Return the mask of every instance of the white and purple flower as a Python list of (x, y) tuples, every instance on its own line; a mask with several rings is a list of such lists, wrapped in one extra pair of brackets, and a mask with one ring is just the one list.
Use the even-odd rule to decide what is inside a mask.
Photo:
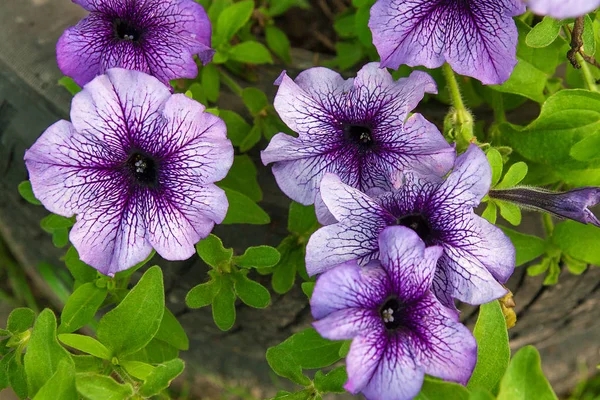
[(306, 253), (306, 265), (309, 275), (314, 275), (349, 261), (357, 260), (362, 266), (379, 256), (378, 236), (387, 226), (400, 225), (413, 229), (428, 246), (435, 245), (441, 246), (444, 250), (437, 267), (433, 284), (433, 290), (443, 304), (452, 308), (454, 298), (470, 304), (482, 304), (504, 296), (507, 291), (500, 283), (506, 282), (513, 272), (515, 264), (515, 250), (510, 240), (501, 230), (475, 214), (474, 209), (488, 192), (491, 184), (491, 169), (484, 153), (476, 145), (471, 145), (465, 153), (458, 157), (454, 168), (445, 180), (434, 176), (425, 176), (415, 172), (406, 172), (401, 174), (395, 190), (372, 198), (356, 189), (342, 183), (338, 177), (332, 174), (326, 174), (321, 183), (321, 194), (324, 204), (338, 222), (321, 228), (314, 233), (308, 243)]
[(419, 393), (425, 374), (460, 383), (466, 384), (475, 366), (477, 357), (477, 344), (471, 332), (459, 322), (457, 312), (444, 307), (429, 290), (435, 275), (437, 260), (445, 250), (439, 246), (426, 247), (417, 234), (408, 228), (398, 226), (386, 228), (379, 237), (380, 260), (374, 260), (362, 268), (355, 262), (348, 262), (325, 273), (318, 278), (311, 300), (312, 315), (318, 320), (312, 324), (323, 337), (333, 340), (353, 340), (345, 363), (349, 379), (344, 387), (352, 393), (362, 392), (368, 400), (410, 400)]
[(314, 204), (322, 176), (328, 172), (336, 173), (343, 182), (364, 191), (374, 188), (390, 188), (389, 176), (399, 169), (413, 168), (427, 170), (443, 176), (450, 168), (455, 160), (455, 151), (445, 140), (437, 128), (420, 114), (409, 115), (426, 93), (437, 93), (436, 86), (430, 75), (420, 71), (413, 72), (409, 77), (394, 81), (389, 71), (379, 68), (379, 63), (369, 63), (359, 71), (356, 78), (345, 80), (337, 73), (325, 68), (312, 68), (301, 73), (294, 81), (284, 73), (276, 83), (280, 85), (274, 104), (277, 111), (284, 122), (298, 134), (297, 138), (281, 133), (277, 134), (262, 153), (263, 164), (273, 163), (273, 173), (282, 191), (292, 199), (305, 205)]
[(66, 30), (57, 43), (57, 60), (59, 67), (64, 74), (73, 78), (75, 82), (82, 86), (110, 68), (117, 67), (141, 71), (153, 75), (167, 85), (171, 79), (196, 77), (199, 72), (193, 55), (198, 55), (201, 61), (205, 64), (212, 60), (214, 52), (211, 48), (211, 24), (203, 7), (192, 0), (72, 0), (91, 13), (75, 26)]
[(525, 3), (531, 11), (537, 14), (550, 16), (557, 19), (562, 19), (578, 17), (593, 11), (600, 6), (600, 0), (524, 0)]
[(518, 32), (512, 17), (521, 14), (525, 11), (525, 5), (519, 0), (378, 0), (372, 8), (369, 26), (373, 34), (373, 42), (381, 57), (381, 65), (395, 69), (404, 64), (414, 67), (421, 65), (431, 69), (440, 67), (444, 62), (448, 62), (454, 71), (460, 74), (473, 77), (485, 84), (500, 84), (508, 79), (517, 62), (516, 51)]
[(84, 261), (104, 274), (111, 276), (145, 259), (153, 248), (166, 259), (177, 260), (189, 258), (194, 252), (194, 245), (210, 233), (215, 223), (220, 223), (225, 217), (228, 206), (226, 194), (212, 183), (224, 179), (233, 161), (233, 148), (226, 136), (226, 127), (221, 119), (204, 111), (204, 106), (181, 94), (172, 95), (167, 87), (154, 77), (140, 72), (121, 69), (111, 69), (88, 84), (72, 99), (71, 122), (62, 120), (49, 127), (24, 155), (35, 197), (51, 212), (67, 217), (77, 215), (77, 220), (70, 233), (70, 239)]

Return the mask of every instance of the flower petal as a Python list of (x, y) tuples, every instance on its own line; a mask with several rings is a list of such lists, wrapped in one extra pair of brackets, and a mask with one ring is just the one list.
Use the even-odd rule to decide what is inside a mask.
[(387, 272), (391, 280), (394, 291), (402, 301), (408, 303), (425, 295), (431, 287), (438, 260), (443, 252), (443, 248), (439, 246), (426, 247), (424, 243), (412, 229), (402, 226), (392, 226), (383, 230), (379, 237), (379, 243), (380, 259), (383, 267)]
[(370, 330), (377, 326), (382, 324), (381, 318), (378, 314), (377, 310), (360, 308), (346, 308), (334, 312), (317, 321), (313, 322), (313, 326), (319, 333), (322, 337), (332, 340), (346, 340), (351, 339), (358, 335), (363, 334), (365, 330)]
[(473, 219), (475, 240), (472, 245), (462, 245), (463, 249), (467, 250), (485, 266), (499, 282), (504, 284), (510, 277), (514, 271), (516, 260), (516, 251), (510, 239), (506, 236), (502, 230), (480, 217), (474, 214)]
[(600, 0), (524, 0), (530, 10), (537, 14), (549, 16), (558, 19), (575, 18), (587, 14), (600, 6)]

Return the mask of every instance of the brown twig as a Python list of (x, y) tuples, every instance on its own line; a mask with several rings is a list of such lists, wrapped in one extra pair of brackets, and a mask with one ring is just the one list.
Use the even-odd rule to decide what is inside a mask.
[(582, 67), (577, 60), (575, 55), (583, 53), (583, 41), (582, 34), (583, 36), (585, 22), (584, 17), (578, 17), (575, 21), (572, 33), (571, 40), (571, 49), (567, 52), (567, 57), (570, 62), (575, 69), (579, 69)]

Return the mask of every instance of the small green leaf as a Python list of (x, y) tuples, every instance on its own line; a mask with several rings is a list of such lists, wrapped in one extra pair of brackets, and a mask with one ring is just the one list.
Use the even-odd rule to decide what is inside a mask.
[(314, 206), (305, 206), (296, 202), (292, 202), (289, 207), (288, 220), (288, 231), (301, 235), (311, 233), (318, 225)]
[(505, 189), (510, 188), (515, 186), (523, 180), (527, 174), (528, 170), (527, 164), (523, 162), (517, 162), (511, 166), (500, 183), (496, 187), (496, 189)]
[(518, 226), (521, 222), (522, 216), (519, 207), (512, 203), (507, 202), (498, 200), (495, 200), (500, 210), (500, 213), (503, 218), (514, 226)]
[(279, 348), (288, 351), (295, 361), (304, 369), (312, 369), (323, 368), (331, 365), (340, 359), (339, 352), (340, 348), (344, 342), (340, 341), (332, 341), (322, 338), (314, 328), (309, 328), (295, 334), (277, 346)]
[(301, 284), (301, 288), (304, 293), (308, 298), (310, 300), (311, 297), (316, 283), (314, 282), (304, 282)]
[(490, 148), (486, 154), (489, 163), (491, 167), (492, 173), (492, 182), (491, 184), (493, 188), (499, 181), (502, 174), (503, 168), (503, 160), (501, 155), (499, 151), (494, 148)]
[(209, 101), (213, 103), (217, 102), (219, 97), (220, 87), (220, 76), (219, 71), (215, 65), (210, 63), (202, 67), (201, 74), (201, 83), (205, 93), (206, 97)]
[(78, 287), (71, 295), (68, 299), (63, 309), (61, 316), (61, 322), (59, 329), (59, 333), (69, 333), (77, 330), (92, 321), (96, 313), (106, 297), (108, 292), (106, 288), (100, 288), (93, 282), (88, 282)]
[(551, 258), (549, 264), (549, 270), (544, 280), (543, 284), (546, 285), (554, 285), (558, 283), (559, 277), (561, 270), (561, 269), (557, 259)]
[(119, 364), (132, 376), (143, 381), (151, 374), (155, 367), (149, 364), (143, 362), (135, 361), (123, 361)]
[(584, 16), (584, 31), (582, 35), (584, 51), (588, 56), (594, 56), (596, 51), (596, 40), (594, 27), (594, 23), (591, 18), (589, 14)]
[(289, 40), (286, 34), (280, 29), (273, 25), (270, 25), (265, 28), (265, 36), (268, 47), (286, 64), (291, 64), (292, 61), (290, 53), (291, 45)]
[(262, 91), (258, 89), (252, 87), (248, 87), (243, 90), (242, 94), (242, 98), (245, 105), (252, 114), (257, 114), (270, 104), (269, 103), (266, 94)]
[(162, 321), (158, 331), (155, 336), (156, 339), (162, 340), (180, 350), (189, 350), (189, 340), (185, 331), (177, 319), (167, 307), (165, 308)]
[(565, 221), (555, 225), (555, 228), (552, 235), (552, 240), (558, 248), (568, 255), (582, 261), (596, 265), (600, 265), (600, 246), (597, 245), (600, 243), (600, 229), (592, 224), (586, 225), (573, 221)]
[(250, 0), (246, 0), (231, 5), (223, 10), (220, 14), (217, 21), (217, 30), (216, 34), (219, 39), (217, 43), (222, 42), (227, 42), (232, 39), (235, 34), (248, 22), (254, 9), (254, 2)]
[(240, 146), (240, 145), (248, 135), (252, 127), (238, 114), (232, 111), (226, 110), (220, 110), (220, 118), (222, 118), (226, 124), (227, 128), (227, 136), (231, 141), (234, 146)]
[(127, 356), (123, 359), (126, 361), (138, 361), (153, 364), (162, 363), (177, 358), (179, 355), (179, 350), (176, 348), (161, 340), (154, 338), (142, 349), (137, 352)]
[(335, 44), (336, 52), (336, 60), (337, 64), (341, 70), (345, 70), (350, 68), (362, 60), (365, 55), (363, 48), (358, 41), (349, 41), (347, 42), (338, 42)]
[(64, 360), (70, 363), (73, 363), (69, 353), (59, 344), (56, 338), (56, 318), (51, 310), (46, 309), (41, 312), (36, 321), (27, 346), (27, 351), (24, 358), (25, 371), (27, 375), (28, 391), (30, 397), (34, 397), (40, 388), (54, 375), (57, 370), (59, 363)]
[[(10, 357), (8, 364), (7, 375), (8, 373), (8, 381), (11, 387), (15, 393), (20, 399), (24, 399), (28, 397), (28, 374), (26, 373), (27, 367), (23, 365), (23, 363), (17, 361), (17, 357)], [(47, 371), (52, 373), (48, 379), (53, 375), (53, 371)]]
[(10, 312), (7, 322), (7, 330), (13, 334), (17, 334), (25, 331), (29, 329), (33, 324), (35, 319), (35, 315), (34, 311), (28, 308), (15, 308)]
[(97, 270), (96, 270), (82, 261), (80, 259), (77, 251), (72, 245), (68, 250), (65, 256), (64, 260), (67, 267), (75, 279), (77, 281), (82, 283), (94, 281), (98, 275)]
[(224, 188), (226, 187), (239, 192), (247, 196), (253, 201), (257, 202), (262, 200), (263, 194), (257, 179), (257, 170), (255, 164), (248, 155), (243, 154), (235, 156), (233, 164), (226, 178), (225, 178), (218, 183), (218, 186)]
[(180, 359), (174, 359), (156, 366), (153, 370), (147, 377), (140, 389), (140, 393), (145, 397), (150, 397), (156, 395), (170, 386), (171, 381), (181, 374), (184, 369), (184, 362)]
[(231, 261), (233, 254), (233, 249), (224, 247), (220, 238), (211, 233), (208, 237), (199, 242), (196, 246), (197, 253), (205, 263), (215, 268), (217, 268), (222, 265), (227, 264)]
[(79, 373), (88, 372), (101, 373), (104, 368), (104, 364), (103, 360), (94, 356), (90, 355), (72, 355), (75, 365), (76, 372)]
[(317, 371), (315, 375), (314, 382), (316, 389), (323, 393), (345, 393), (344, 385), (348, 379), (345, 366), (342, 366), (334, 369), (325, 375), (321, 371)]
[(58, 248), (62, 248), (66, 246), (69, 242), (69, 232), (67, 228), (61, 228), (54, 230), (52, 233), (52, 242), (54, 246)]
[(122, 400), (129, 399), (134, 393), (133, 388), (130, 383), (120, 384), (111, 377), (94, 373), (78, 373), (76, 376), (76, 386), (79, 393), (87, 400)]
[(54, 214), (50, 214), (44, 218), (40, 221), (40, 225), (42, 229), (51, 234), (54, 230), (64, 228), (69, 228), (73, 226), (74, 222), (73, 218), (68, 218)]
[(525, 346), (516, 353), (510, 363), (506, 372), (500, 384), (500, 389), (497, 400), (558, 400), (542, 371), (540, 357), (538, 351), (532, 346)]
[(538, 237), (521, 233), (505, 227), (500, 227), (503, 231), (511, 240), (516, 250), (516, 266), (522, 265), (542, 255), (545, 251), (547, 244), (545, 240)]
[(495, 400), (495, 396), (490, 393), (490, 392), (480, 388), (475, 388), (471, 390), (469, 400)]
[(73, 363), (63, 360), (59, 364), (55, 373), (40, 389), (33, 399), (34, 400), (54, 400), (58, 399), (63, 400), (78, 400), (78, 396), (75, 383), (75, 368)]
[(497, 207), (495, 202), (491, 200), (487, 202), (487, 206), (483, 213), (482, 212), (482, 217), (488, 221), (493, 224), (495, 224), (497, 219)]
[(248, 271), (241, 271), (233, 275), (234, 285), (234, 289), (238, 297), (247, 305), (256, 308), (266, 308), (270, 303), (271, 298), (269, 291), (259, 283), (249, 279), (246, 275)]
[(58, 339), (64, 344), (80, 351), (105, 360), (110, 360), (112, 356), (110, 350), (97, 340), (89, 336), (69, 333), (68, 333), (58, 335)]
[(253, 64), (270, 64), (274, 62), (268, 49), (261, 43), (253, 41), (249, 41), (238, 44), (232, 47), (229, 52), (229, 58), (234, 61)]
[(135, 352), (146, 346), (152, 339), (158, 330), (163, 317), (164, 309), (164, 290), (161, 270), (157, 265), (147, 270), (135, 287), (131, 290), (118, 306), (106, 314), (99, 322), (97, 333), (98, 340), (111, 350), (116, 356), (121, 357)]
[(229, 202), (229, 207), (226, 218), (221, 224), (251, 224), (262, 225), (270, 223), (270, 218), (267, 213), (248, 197), (234, 190), (223, 188), (226, 194)]
[(510, 352), (508, 335), (506, 323), (502, 310), (498, 301), (494, 301), (480, 306), (479, 315), (473, 333), (477, 341), (477, 364), (467, 386), (470, 389), (478, 387), (495, 392), (498, 385), (509, 363), (510, 357)]
[(260, 140), (262, 136), (261, 133), (261, 127), (257, 124), (252, 127), (252, 128), (247, 135), (241, 142), (239, 146), (241, 152), (246, 152), (254, 147)]
[(280, 346), (268, 348), (266, 354), (267, 362), (268, 362), (272, 370), (278, 375), (286, 378), (300, 385), (307, 386), (311, 383), (310, 379), (303, 375), (301, 367), (287, 350), (280, 348)]
[(582, 161), (588, 161), (600, 158), (600, 153), (597, 151), (600, 146), (600, 132), (596, 132), (584, 137), (581, 141), (580, 141), (573, 145), (573, 146), (570, 150), (570, 154), (574, 159)]
[(271, 267), (277, 264), (280, 259), (280, 255), (277, 249), (265, 245), (260, 246), (248, 247), (243, 255), (234, 257), (233, 260), (236, 265), (247, 268), (262, 268)]
[(463, 386), (455, 383), (440, 381), (442, 380), (434, 380), (428, 377), (425, 377), (421, 391), (414, 400), (446, 400), (450, 399), (455, 400), (469, 400), (469, 391)]
[(551, 258), (546, 257), (538, 264), (533, 265), (527, 268), (527, 274), (530, 276), (537, 276), (542, 274), (547, 271), (550, 265)]
[(221, 286), (212, 303), (212, 312), (214, 321), (218, 328), (224, 331), (231, 329), (235, 322), (236, 317), (235, 302), (236, 296), (233, 289), (233, 285), (228, 276), (223, 276), (221, 279)]
[(541, 48), (546, 47), (553, 43), (559, 35), (562, 25), (562, 23), (550, 17), (544, 17), (542, 21), (534, 26), (532, 30), (526, 35), (526, 44), (531, 47), (536, 48)]
[(292, 288), (296, 278), (296, 273), (305, 268), (305, 256), (304, 247), (297, 244), (297, 238), (294, 236), (287, 236), (278, 247), (278, 251), (280, 251), (281, 257), (280, 261), (274, 268), (272, 279), (272, 286), (274, 291), (279, 294), (283, 294), (288, 292)]
[(195, 82), (190, 85), (186, 94), (186, 96), (189, 92), (191, 94), (191, 98), (195, 100), (204, 105), (208, 105), (208, 99), (206, 95), (206, 91), (204, 87), (199, 83)]
[(74, 95), (80, 92), (82, 89), (72, 78), (65, 76), (64, 76), (58, 80), (58, 84), (61, 86), (65, 87), (70, 94)]
[(32, 204), (37, 205), (41, 205), (41, 202), (35, 198), (35, 197), (32, 190), (31, 181), (27, 180), (22, 182), (18, 185), (18, 190), (21, 196), (27, 201)]
[(267, 14), (272, 17), (278, 16), (283, 14), (287, 11), (292, 7), (298, 7), (304, 9), (310, 9), (310, 3), (306, 0), (269, 0), (269, 7), (267, 11)]
[(214, 298), (220, 289), (220, 281), (212, 280), (207, 282), (196, 286), (191, 289), (186, 296), (186, 303), (188, 307), (193, 308), (200, 308), (211, 304)]

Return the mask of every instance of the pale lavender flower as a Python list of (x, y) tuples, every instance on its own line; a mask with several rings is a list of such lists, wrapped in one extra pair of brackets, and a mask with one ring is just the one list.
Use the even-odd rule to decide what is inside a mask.
[(376, 187), (389, 188), (389, 176), (398, 169), (410, 168), (425, 169), (443, 175), (450, 169), (455, 158), (455, 151), (444, 139), (438, 129), (419, 114), (408, 115), (416, 106), (426, 93), (436, 93), (436, 87), (432, 78), (424, 72), (416, 71), (408, 77), (394, 81), (388, 71), (380, 68), (378, 63), (369, 63), (359, 71), (356, 78), (345, 80), (337, 73), (325, 68), (312, 68), (301, 73), (294, 82), (284, 72), (277, 82), (280, 86), (274, 104), (277, 111), (284, 122), (298, 134), (297, 138), (281, 133), (276, 135), (261, 155), (264, 164), (274, 163), (273, 173), (282, 191), (295, 201), (307, 205), (314, 203), (321, 178), (327, 172), (335, 172), (346, 184), (365, 190)]
[(558, 19), (572, 18), (581, 16), (593, 11), (600, 6), (600, 0), (524, 0), (525, 3), (530, 10), (537, 14), (549, 16)]
[(323, 337), (333, 340), (353, 340), (345, 363), (349, 379), (344, 387), (352, 393), (362, 392), (368, 400), (410, 400), (419, 393), (425, 374), (460, 383), (466, 384), (475, 366), (477, 357), (477, 344), (470, 331), (458, 321), (458, 312), (444, 307), (430, 291), (436, 268), (436, 262), (444, 250), (439, 246), (426, 247), (417, 234), (405, 227), (388, 227), (379, 235), (380, 260), (374, 260), (364, 267), (359, 266), (356, 261), (346, 263), (327, 272), (318, 278), (311, 300), (312, 315), (318, 320), (312, 324)]
[(571, 219), (586, 224), (592, 224), (600, 227), (600, 222), (597, 218), (588, 208), (594, 206), (600, 202), (600, 188), (596, 187), (585, 187), (577, 188), (567, 192), (554, 192), (540, 188), (528, 187), (516, 187), (511, 189), (493, 190), (489, 191), (489, 197), (495, 199), (512, 202), (524, 208), (548, 213), (560, 218)]
[(485, 84), (500, 84), (507, 80), (517, 62), (516, 51), (518, 32), (512, 17), (521, 14), (526, 10), (521, 0), (378, 0), (372, 8), (369, 26), (373, 34), (373, 42), (381, 57), (382, 66), (397, 69), (402, 63), (412, 67), (422, 65), (428, 68), (438, 68), (445, 62), (449, 63), (453, 70), (460, 74), (473, 77)]
[(433, 289), (440, 300), (449, 307), (453, 305), (452, 297), (471, 304), (483, 304), (503, 296), (507, 292), (500, 283), (506, 282), (515, 268), (515, 250), (510, 240), (501, 230), (475, 214), (473, 210), (488, 192), (491, 182), (491, 169), (484, 153), (476, 145), (471, 145), (465, 153), (458, 157), (454, 168), (445, 180), (412, 172), (405, 172), (399, 178), (396, 190), (373, 198), (343, 183), (333, 174), (326, 174), (321, 183), (321, 194), (324, 204), (338, 222), (321, 228), (312, 235), (306, 248), (306, 265), (309, 275), (316, 274), (348, 261), (356, 260), (363, 265), (379, 256), (378, 237), (384, 228), (391, 225), (402, 225), (413, 229), (427, 245), (440, 245), (444, 250), (435, 273)]
[(167, 87), (154, 77), (140, 72), (121, 69), (111, 69), (88, 84), (72, 99), (71, 122), (62, 120), (49, 127), (24, 155), (34, 194), (49, 211), (67, 217), (77, 215), (77, 220), (70, 233), (70, 239), (84, 261), (104, 274), (111, 276), (145, 259), (153, 248), (166, 259), (183, 260), (194, 254), (194, 244), (208, 235), (215, 224), (224, 220), (228, 205), (225, 193), (213, 183), (225, 177), (233, 161), (233, 148), (226, 136), (226, 127), (221, 119), (204, 111), (204, 106), (181, 94), (172, 95)]
[(204, 9), (193, 0), (71, 0), (91, 12), (75, 26), (67, 29), (57, 43), (57, 60), (59, 67), (64, 74), (73, 78), (79, 85), (83, 85), (110, 68), (117, 67), (141, 71), (153, 75), (167, 85), (171, 79), (197, 77), (198, 70), (193, 56), (197, 54), (204, 65), (212, 59), (214, 52), (211, 48), (211, 24)]

